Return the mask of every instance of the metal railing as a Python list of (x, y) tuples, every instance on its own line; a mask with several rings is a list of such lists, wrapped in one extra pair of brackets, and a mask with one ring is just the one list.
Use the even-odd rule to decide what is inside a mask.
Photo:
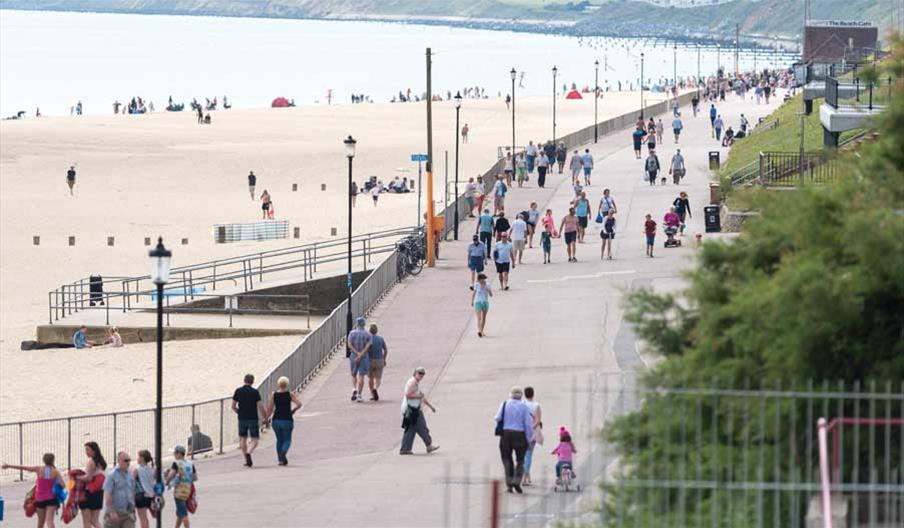
[(749, 135), (753, 135), (757, 134), (777, 128), (780, 126), (780, 120), (777, 118), (770, 120), (762, 120), (750, 131)]
[(758, 178), (760, 169), (760, 164), (759, 160), (755, 160), (728, 174), (725, 178), (732, 186), (741, 185), (755, 181)]
[[(184, 303), (194, 300), (197, 294), (225, 287), (234, 291), (248, 292), (267, 277), (281, 276), (290, 277), (296, 274), (304, 281), (312, 279), (320, 266), (335, 262), (345, 262), (347, 253), (347, 239), (341, 239), (261, 252), (174, 268), (166, 290), (170, 296), (181, 296)], [(90, 277), (71, 282), (48, 292), (49, 324), (83, 310), (98, 310), (126, 312), (142, 308), (141, 301), (150, 301), (157, 291), (148, 274), (143, 276), (106, 278), (94, 282)], [(374, 256), (394, 251), (397, 240), (411, 233), (414, 228), (407, 227), (353, 236), (352, 241), (352, 256), (355, 263), (361, 263), (361, 270), (367, 270)], [(92, 285), (99, 287), (99, 291), (92, 291)]]
[[(233, 319), (235, 315), (247, 315), (290, 316), (297, 315), (306, 316), (306, 327), (310, 329), (311, 317), (310, 296), (305, 294), (261, 294), (245, 293), (234, 295), (206, 294), (195, 293), (196, 301), (171, 308), (169, 300), (173, 295), (164, 293), (164, 305), (165, 326), (170, 327), (170, 314), (224, 314), (228, 328), (233, 328)], [(265, 308), (255, 307), (261, 300), (266, 304)], [(155, 312), (157, 308), (148, 308), (147, 312)]]
[(769, 186), (791, 186), (803, 183), (828, 183), (837, 179), (839, 171), (839, 164), (834, 158), (830, 158), (824, 151), (798, 153), (792, 152), (760, 152), (759, 159), (758, 183)]
[(891, 101), (894, 90), (895, 81), (892, 77), (876, 80), (863, 80), (859, 77), (854, 77), (849, 80), (842, 80), (834, 77), (826, 78), (825, 103), (836, 109), (863, 111), (871, 111), (885, 108)]

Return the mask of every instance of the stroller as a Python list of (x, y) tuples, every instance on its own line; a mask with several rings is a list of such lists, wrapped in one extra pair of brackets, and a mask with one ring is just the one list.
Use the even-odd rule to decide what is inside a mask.
[(678, 232), (678, 225), (671, 225), (673, 226), (666, 225), (664, 229), (665, 234), (667, 238), (664, 243), (664, 248), (673, 248), (681, 246), (681, 241), (675, 237)]

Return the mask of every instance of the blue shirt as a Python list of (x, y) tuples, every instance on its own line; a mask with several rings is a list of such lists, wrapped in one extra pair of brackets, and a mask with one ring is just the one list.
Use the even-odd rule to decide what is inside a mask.
[(502, 263), (507, 263), (511, 262), (512, 247), (511, 243), (507, 242), (497, 242), (494, 252), (495, 252), (494, 258), (495, 262)]
[(75, 348), (78, 349), (87, 348), (87, 335), (77, 330), (73, 336), (73, 343)]
[[(496, 422), (503, 421), (503, 430), (520, 431), (525, 432), (529, 444), (533, 439), (533, 419), (528, 406), (521, 400), (513, 399), (509, 399), (501, 405), (494, 418)], [(503, 408), (505, 408), (504, 419), (502, 415)]]
[(710, 112), (709, 110), (710, 117), (714, 119), (717, 115), (717, 110), (714, 108), (716, 107), (711, 107)]
[(494, 220), (492, 216), (486, 213), (480, 215), (479, 220), (479, 232), (491, 233), (493, 232)]
[(368, 352), (370, 359), (383, 359), (385, 344), (385, 340), (381, 336), (377, 335), (372, 335), (371, 340), (371, 344), (370, 348)]
[(355, 350), (362, 352), (367, 345), (372, 342), (372, 336), (368, 331), (362, 328), (356, 328), (349, 333), (348, 338), (348, 342), (353, 349), (351, 353), (356, 353)]
[(589, 201), (586, 199), (579, 199), (575, 205), (575, 214), (580, 217), (585, 217), (589, 215)]
[(475, 244), (473, 243), (468, 245), (468, 258), (486, 258), (487, 249), (485, 243), (479, 242)]

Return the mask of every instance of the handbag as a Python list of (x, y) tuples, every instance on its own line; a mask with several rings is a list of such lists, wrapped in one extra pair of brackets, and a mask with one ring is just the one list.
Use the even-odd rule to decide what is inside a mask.
[(175, 500), (179, 500), (184, 501), (188, 499), (191, 495), (191, 485), (187, 483), (180, 482), (175, 486), (173, 494)]
[(603, 217), (601, 213), (599, 211), (596, 216), (595, 222), (598, 223), (602, 223), (603, 221)]
[(504, 419), (505, 415), (505, 410), (506, 402), (503, 402), (502, 407), (502, 411), (500, 420), (496, 424), (494, 432), (495, 436), (502, 436), (503, 434)]

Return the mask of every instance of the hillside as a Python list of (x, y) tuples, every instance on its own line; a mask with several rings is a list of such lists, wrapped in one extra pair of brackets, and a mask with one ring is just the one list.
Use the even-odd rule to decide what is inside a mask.
[[(579, 35), (602, 35), (733, 39), (735, 24), (739, 24), (742, 36), (793, 39), (800, 33), (803, 16), (803, 2), (786, 0), (736, 0), (718, 4), (687, 7), (665, 7), (640, 0), (455, 0), (451, 1), (439, 0), (0, 0), (0, 8), (11, 9), (253, 17), (330, 19), (335, 18), (375, 18), (388, 17), (394, 20), (481, 28), (564, 33)], [(885, 29), (904, 17), (904, 13), (894, 13), (898, 3), (890, 0), (813, 0), (810, 18), (872, 20)]]

